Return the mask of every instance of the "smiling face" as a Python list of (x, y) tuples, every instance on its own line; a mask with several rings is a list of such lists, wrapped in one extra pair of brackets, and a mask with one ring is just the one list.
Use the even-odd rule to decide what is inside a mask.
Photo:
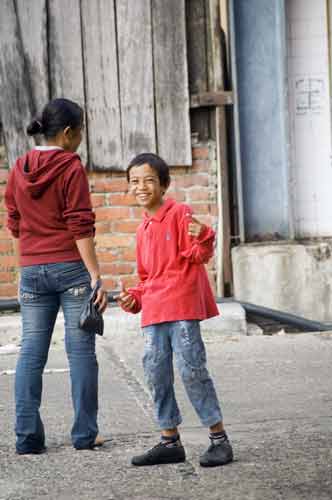
[(145, 163), (146, 164), (131, 167), (129, 174), (129, 178), (130, 192), (134, 195), (138, 205), (142, 206), (151, 215), (157, 212), (157, 211), (163, 203), (163, 196), (166, 191), (168, 186), (161, 186), (159, 177), (157, 173), (149, 164)]

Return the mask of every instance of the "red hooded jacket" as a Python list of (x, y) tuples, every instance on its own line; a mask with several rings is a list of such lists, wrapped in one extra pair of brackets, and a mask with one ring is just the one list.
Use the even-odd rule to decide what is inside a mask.
[(58, 148), (47, 149), (37, 148), (30, 151), (18, 159), (10, 173), (5, 194), (5, 202), (8, 213), (7, 226), (15, 238), (19, 238), (20, 254), (20, 265), (25, 266), (39, 264), (74, 261), (81, 259), (75, 240), (86, 238), (94, 235), (94, 222), (95, 218), (91, 204), (87, 177), (78, 154), (67, 152)]

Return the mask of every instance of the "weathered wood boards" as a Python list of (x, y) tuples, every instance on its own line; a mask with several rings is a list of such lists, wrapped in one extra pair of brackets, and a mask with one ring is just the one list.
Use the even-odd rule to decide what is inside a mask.
[(2, 0), (1, 4), (0, 29), (0, 110), (8, 156), (9, 163), (13, 164), (17, 157), (22, 154), (33, 145), (33, 141), (26, 136), (25, 129), (35, 111), (34, 104), (32, 98), (29, 78), (26, 72), (26, 68), (23, 55), (23, 49), (20, 35), (20, 31), (13, 0)]
[(156, 152), (156, 141), (154, 107), (153, 72), (152, 49), (151, 16), (151, 9), (150, 0), (142, 0), (133, 2), (132, 0), (120, 0), (116, 1), (117, 19), (118, 43), (121, 107), (123, 150), (123, 161), (125, 166), (136, 154), (143, 152)]
[[(49, 20), (48, 18), (49, 32), (49, 64), (51, 88), (51, 97), (65, 97), (76, 102), (85, 108), (85, 99), (82, 46), (81, 29), (80, 0), (67, 0), (64, 2), (61, 0), (49, 0), (48, 4)], [(79, 151), (84, 164), (87, 160), (87, 149), (86, 128)]]
[(30, 144), (25, 134), (25, 128), (32, 115), (41, 110), (49, 98), (66, 97), (79, 103), (86, 111), (86, 131), (79, 151), (84, 162), (88, 160), (92, 169), (123, 169), (134, 155), (144, 151), (158, 152), (172, 165), (191, 165), (191, 142), (189, 116), (189, 97), (187, 64), (185, 0), (93, 0), (3, 0), (1, 6), (0, 29), (0, 71), (1, 93), (0, 98), (1, 112), (9, 155), (11, 159), (24, 151)]
[(154, 68), (155, 80), (156, 123), (158, 142), (158, 152), (170, 165), (191, 165), (191, 154), (190, 125), (189, 116), (189, 96), (186, 43), (185, 0), (152, 0)]
[(47, 43), (47, 13), (46, 0), (35, 0), (31, 1), (21, 0), (15, 0), (20, 30), (23, 49), (23, 53), (31, 84), (31, 89), (36, 109), (39, 113), (49, 100), (48, 58)]
[(117, 56), (115, 13), (113, 0), (100, 0), (96, 3), (89, 0), (82, 0), (81, 6), (84, 64), (84, 72), (86, 96), (86, 107), (88, 127), (89, 157), (91, 167), (95, 169), (108, 169), (113, 167), (118, 168), (122, 165), (122, 148), (119, 91)]

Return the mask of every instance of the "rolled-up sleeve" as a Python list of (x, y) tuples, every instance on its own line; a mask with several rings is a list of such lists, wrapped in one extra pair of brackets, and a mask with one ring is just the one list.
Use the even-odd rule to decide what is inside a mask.
[(7, 211), (7, 227), (13, 236), (15, 238), (19, 238), (19, 234), (20, 220), (21, 219), (20, 214), (18, 210), (15, 198), (14, 185), (15, 184), (14, 179), (14, 171), (12, 170), (9, 176), (7, 183), (5, 194), (5, 204)]
[(92, 208), (89, 190), (89, 185), (87, 176), (83, 166), (78, 162), (65, 179), (65, 208), (63, 212), (63, 217), (67, 225), (68, 229), (72, 234), (75, 240), (93, 237), (95, 233), (95, 215)]

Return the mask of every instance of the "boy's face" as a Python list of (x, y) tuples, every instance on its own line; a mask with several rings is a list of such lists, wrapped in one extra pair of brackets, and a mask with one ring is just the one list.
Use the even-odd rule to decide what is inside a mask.
[(141, 165), (131, 167), (129, 174), (129, 178), (130, 192), (134, 195), (138, 205), (142, 206), (150, 214), (154, 214), (163, 203), (163, 196), (167, 188), (160, 185), (160, 181), (157, 173), (148, 163)]

